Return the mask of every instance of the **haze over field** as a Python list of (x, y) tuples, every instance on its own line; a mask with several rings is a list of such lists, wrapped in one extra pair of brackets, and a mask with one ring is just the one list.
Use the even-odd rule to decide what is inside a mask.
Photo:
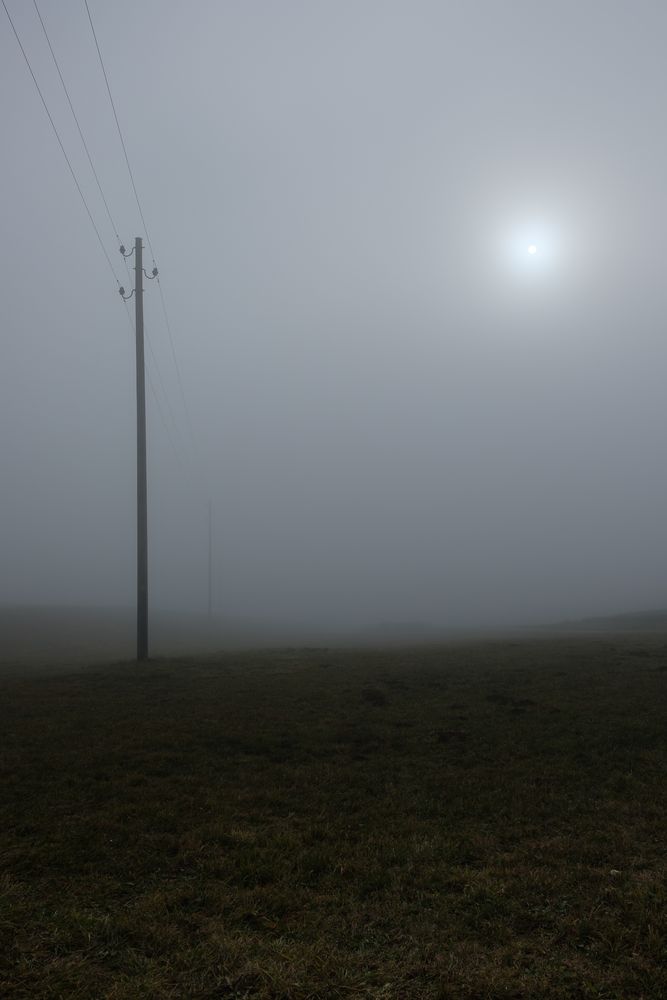
[[(150, 605), (195, 614), (207, 610), (207, 502), (214, 507), (215, 609), (228, 617), (348, 627), (415, 620), (456, 626), (521, 624), (665, 606), (667, 486), (665, 451), (667, 343), (663, 248), (667, 166), (665, 127), (667, 5), (659, 2), (441, 2), (378, 0), (218, 2), (89, 2), (161, 277), (187, 412), (156, 285), (146, 283), (147, 365), (157, 398), (149, 391)], [(131, 325), (4, 11), (0, 41), (0, 112), (4, 129), (0, 200), (3, 348), (0, 382), (2, 485), (0, 605), (127, 606), (135, 597), (134, 347)], [(122, 241), (144, 236), (85, 8), (78, 0), (38, 0), (41, 12)], [(33, 4), (6, 2), (121, 283), (131, 288)]]

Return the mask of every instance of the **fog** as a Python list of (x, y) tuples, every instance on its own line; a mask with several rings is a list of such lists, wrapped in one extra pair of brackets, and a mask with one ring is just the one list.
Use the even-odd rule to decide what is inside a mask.
[[(665, 128), (667, 6), (659, 2), (443, 2), (379, 0), (89, 2), (164, 291), (178, 371), (155, 282), (147, 282), (149, 522), (151, 608), (200, 613), (207, 605), (207, 510), (213, 503), (214, 609), (221, 616), (346, 627), (408, 620), (455, 626), (520, 624), (665, 606), (667, 471), (664, 441), (667, 351), (663, 237), (667, 164)], [(0, 191), (3, 355), (0, 376), (2, 483), (0, 604), (130, 606), (135, 598), (135, 422), (133, 330), (4, 11), (0, 12), (0, 86), (3, 144)], [(78, 0), (39, 0), (39, 7), (121, 238), (128, 248), (143, 231), (85, 9)], [(131, 286), (33, 5), (7, 0), (9, 10), (121, 283)]]

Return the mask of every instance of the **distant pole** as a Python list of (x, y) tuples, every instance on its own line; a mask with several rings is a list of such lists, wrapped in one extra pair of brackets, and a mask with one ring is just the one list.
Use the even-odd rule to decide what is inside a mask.
[(146, 441), (145, 367), (144, 352), (143, 279), (142, 246), (141, 237), (136, 237), (135, 242), (135, 319), (136, 341), (136, 389), (137, 411), (137, 661), (148, 660), (148, 555), (147, 532), (147, 486)]
[(209, 499), (208, 510), (208, 615), (209, 621), (212, 617), (212, 504)]

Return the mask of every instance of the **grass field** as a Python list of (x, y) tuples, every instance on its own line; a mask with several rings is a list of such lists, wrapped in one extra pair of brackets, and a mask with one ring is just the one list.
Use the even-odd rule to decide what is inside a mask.
[(453, 998), (607, 998), (667, 998), (667, 894), (665, 886), (667, 636), (607, 637), (489, 642), (364, 651), (320, 649), (228, 654), (206, 659), (152, 662), (2, 679), (0, 995), (4, 1000), (32, 997), (137, 1000), (144, 998)]

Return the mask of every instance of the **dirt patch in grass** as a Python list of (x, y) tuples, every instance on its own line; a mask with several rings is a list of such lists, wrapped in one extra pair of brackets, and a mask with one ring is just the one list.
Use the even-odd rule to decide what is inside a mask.
[(634, 637), (631, 642), (613, 638), (481, 643), (406, 650), (286, 650), (94, 669), (76, 674), (1, 681), (0, 994), (3, 998), (284, 998), (288, 1000), (361, 997), (469, 1000), (542, 997), (623, 1000), (667, 997), (665, 858), (665, 642)]

